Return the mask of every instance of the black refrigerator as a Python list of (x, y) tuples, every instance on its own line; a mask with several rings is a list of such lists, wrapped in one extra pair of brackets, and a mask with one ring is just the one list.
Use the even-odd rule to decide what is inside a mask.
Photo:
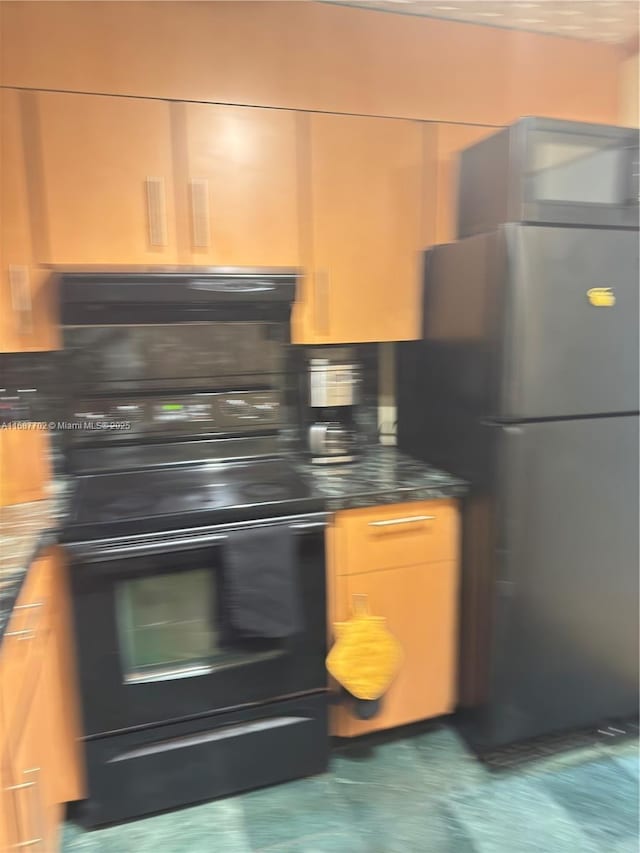
[(463, 511), (463, 573), (460, 626), (460, 721), (467, 740), (479, 753), (542, 734), (585, 727), (638, 713), (638, 509), (638, 231), (632, 230), (513, 223), (433, 249), (426, 253), (422, 340), (397, 345), (398, 444), (402, 450), (468, 479), (471, 486)]

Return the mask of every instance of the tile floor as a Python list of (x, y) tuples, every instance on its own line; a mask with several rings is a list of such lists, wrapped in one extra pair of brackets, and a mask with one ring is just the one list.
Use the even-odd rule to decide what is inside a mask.
[(453, 729), (446, 725), (434, 725), (426, 729), (406, 731), (399, 737), (340, 747), (333, 752), (329, 774), (293, 782), (93, 832), (84, 832), (69, 823), (65, 827), (62, 853), (256, 853), (447, 853), (638, 853), (639, 752), (637, 739), (586, 739), (585, 744), (506, 769), (493, 770), (478, 762), (467, 750)]

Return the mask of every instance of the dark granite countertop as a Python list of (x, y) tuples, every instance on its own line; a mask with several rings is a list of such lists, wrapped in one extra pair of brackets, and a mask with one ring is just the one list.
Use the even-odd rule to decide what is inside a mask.
[(312, 490), (326, 498), (326, 509), (331, 512), (345, 509), (371, 506), (379, 504), (445, 498), (460, 497), (465, 494), (467, 486), (464, 480), (435, 468), (402, 453), (394, 447), (377, 445), (369, 446), (358, 461), (350, 464), (320, 466), (302, 458), (296, 461), (297, 472), (311, 483)]

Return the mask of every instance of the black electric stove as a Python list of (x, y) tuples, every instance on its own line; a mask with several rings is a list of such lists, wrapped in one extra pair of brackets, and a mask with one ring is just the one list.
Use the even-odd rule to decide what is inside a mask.
[(324, 505), (323, 500), (313, 493), (286, 458), (238, 462), (205, 462), (186, 466), (77, 476), (64, 538), (72, 541), (174, 530), (287, 515), (322, 511)]
[[(324, 499), (315, 497), (287, 458), (283, 436), (291, 427), (286, 391), (297, 383), (288, 372), (289, 321), (296, 280), (290, 271), (225, 269), (174, 273), (77, 273), (61, 276), (67, 388), (64, 440), (73, 489), (63, 538), (69, 555), (82, 701), (89, 797), (75, 808), (77, 819), (89, 827), (324, 771), (328, 761)], [(246, 636), (233, 629), (231, 617), (239, 578), (227, 550), (241, 539), (243, 547), (262, 548), (260, 580), (243, 581), (245, 594), (271, 601), (270, 594), (297, 601), (300, 620), (283, 636)], [(284, 586), (259, 587), (273, 572), (282, 584), (282, 560), (269, 564), (267, 543), (288, 556)]]

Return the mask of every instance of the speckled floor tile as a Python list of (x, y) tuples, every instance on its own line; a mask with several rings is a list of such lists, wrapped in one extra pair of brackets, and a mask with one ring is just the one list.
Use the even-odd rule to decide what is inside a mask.
[(457, 790), (485, 783), (491, 778), (491, 772), (467, 748), (464, 742), (454, 729), (448, 726), (443, 726), (410, 738), (407, 742), (417, 753), (421, 771), (427, 789), (443, 794), (450, 790)]
[(637, 753), (636, 754), (613, 756), (613, 759), (617, 765), (621, 767), (624, 771), (637, 780), (637, 782), (640, 782), (640, 758)]
[(255, 791), (244, 795), (240, 799), (244, 829), (252, 851), (279, 845), (290, 844), (296, 840), (308, 836), (321, 836), (326, 833), (350, 831), (349, 815), (344, 803), (337, 795), (330, 774), (305, 779)]
[(450, 801), (450, 807), (471, 838), (478, 853), (560, 853), (598, 853), (579, 826), (553, 797), (541, 788), (539, 781), (534, 779), (496, 778), (484, 785), (455, 794)]
[(356, 742), (333, 752), (329, 773), (92, 832), (66, 825), (62, 845), (63, 853), (426, 853), (638, 853), (638, 740), (620, 739), (562, 751), (508, 770), (489, 770), (471, 754), (452, 728), (444, 724), (428, 730), (408, 730), (402, 738)]
[(566, 809), (576, 823), (604, 849), (608, 850), (610, 843), (637, 839), (639, 833), (638, 810), (638, 779), (629, 773), (612, 758), (604, 757), (550, 774), (541, 779), (540, 783), (551, 796)]
[(63, 845), (63, 853), (141, 853), (213, 853), (218, 850), (227, 853), (251, 853), (252, 849), (244, 830), (242, 809), (239, 798), (230, 798), (161, 814), (95, 831), (85, 832), (70, 824), (66, 824)]
[(471, 853), (474, 849), (470, 837), (455, 815), (447, 808), (446, 803), (428, 797), (420, 786), (412, 791), (402, 789), (351, 785), (345, 788), (344, 796), (351, 809), (351, 818), (354, 824), (359, 827), (364, 839), (368, 853), (405, 853), (427, 851), (431, 853)]
[(284, 845), (280, 843), (261, 850), (258, 853), (372, 853), (365, 840), (355, 828), (353, 830), (341, 832), (335, 831), (302, 837)]
[(604, 754), (610, 757), (621, 767), (628, 773), (636, 779), (640, 781), (640, 751), (637, 739), (624, 739), (617, 743), (605, 746)]
[(425, 769), (409, 739), (384, 743), (364, 742), (342, 747), (333, 753), (330, 768), (333, 779), (340, 785), (348, 785), (379, 786), (413, 790), (417, 787), (423, 787), (425, 780)]

